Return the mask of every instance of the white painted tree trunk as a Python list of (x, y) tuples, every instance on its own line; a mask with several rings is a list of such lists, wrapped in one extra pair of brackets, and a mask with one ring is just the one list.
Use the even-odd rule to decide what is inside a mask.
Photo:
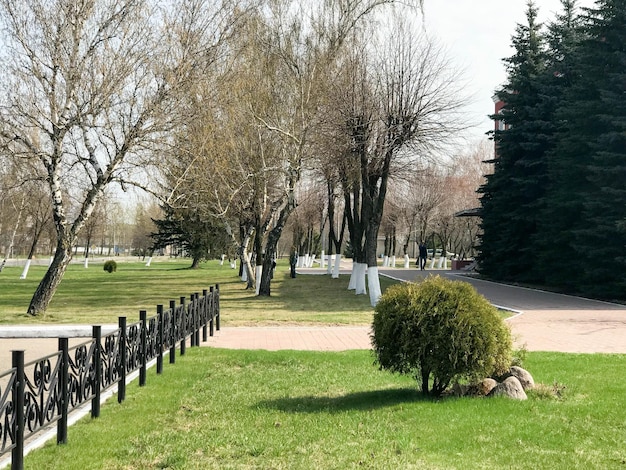
[(410, 267), (410, 259), (407, 253), (406, 255), (405, 253), (404, 258), (404, 267), (405, 269), (409, 269)]
[(243, 271), (242, 269), (242, 274), (241, 278), (242, 282), (246, 282), (248, 281), (247, 270), (246, 268), (245, 270), (245, 265)]
[(333, 271), (333, 263), (334, 255), (328, 255), (328, 260), (327, 273), (328, 275), (332, 275)]
[(220, 265), (221, 267), (224, 263), (225, 257), (225, 254), (222, 254), (221, 256)]
[(356, 268), (353, 269), (356, 271), (355, 282), (356, 282), (355, 289), (355, 295), (367, 295), (366, 279), (367, 265), (364, 263), (358, 263)]
[(89, 259), (90, 258), (86, 257), (84, 259), (84, 267), (86, 270), (89, 266)]
[(325, 253), (323, 249), (321, 252), (320, 265), (320, 266), (323, 270), (325, 267)]
[(438, 268), (441, 269), (443, 268), (443, 265), (446, 258), (443, 256), (442, 255), (439, 259), (438, 264)]
[(332, 278), (336, 279), (339, 278), (339, 273), (341, 261), (341, 255), (336, 253), (335, 258), (335, 262), (334, 262)]
[(389, 261), (390, 261), (388, 256), (386, 254), (383, 259), (383, 263), (382, 266), (384, 267), (388, 267), (389, 265)]
[(348, 288), (348, 290), (355, 290), (356, 288), (357, 265), (357, 264), (358, 263), (354, 262), (353, 261), (350, 277)]
[(391, 258), (390, 266), (393, 268), (397, 267), (396, 266), (396, 257), (394, 254)]
[(309, 263), (309, 267), (313, 267), (315, 259), (315, 254), (312, 254)]
[(370, 293), (370, 302), (373, 307), (376, 306), (382, 294), (381, 291), (380, 282), (378, 272), (378, 266), (368, 267), (367, 269), (368, 285)]
[(147, 260), (145, 266), (150, 268), (151, 264), (153, 257), (151, 256), (149, 256)]
[(435, 259), (434, 254), (430, 264), (430, 269), (434, 269), (435, 265)]
[(230, 263), (230, 268), (232, 269), (236, 269), (236, 260), (232, 261)]
[(20, 278), (21, 279), (26, 279), (31, 263), (32, 260), (31, 259), (27, 259), (21, 275)]
[(261, 265), (257, 265), (256, 268), (256, 273), (255, 271), (256, 276), (255, 281), (256, 279), (255, 285), (255, 289), (256, 295), (259, 295), (260, 290), (261, 278), (263, 271), (263, 266)]

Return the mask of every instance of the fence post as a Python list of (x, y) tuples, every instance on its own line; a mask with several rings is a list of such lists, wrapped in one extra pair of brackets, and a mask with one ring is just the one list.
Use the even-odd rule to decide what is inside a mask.
[(210, 335), (211, 337), (214, 336), (214, 328), (215, 312), (214, 308), (215, 304), (214, 298), (215, 299), (214, 287), (212, 285), (210, 288), (210, 298), (209, 300), (210, 304), (208, 308)]
[(163, 358), (164, 336), (164, 328), (163, 309), (163, 305), (159, 304), (157, 307), (158, 336), (157, 340), (158, 346), (156, 369), (157, 374), (161, 374), (163, 370)]
[(207, 294), (208, 294), (207, 290), (203, 288), (203, 299), (202, 304), (203, 314), (202, 319), (203, 317), (202, 337), (202, 341), (205, 342), (208, 340), (208, 325), (207, 325), (209, 317), (208, 302)]
[(194, 295), (194, 325), (195, 346), (200, 346), (200, 312), (199, 297), (199, 293), (195, 292)]
[(59, 396), (59, 419), (57, 423), (57, 444), (63, 444), (67, 443), (68, 420), (68, 373), (69, 365), (68, 361), (69, 353), (69, 341), (67, 337), (60, 337), (58, 340), (58, 349), (61, 353), (60, 360), (59, 375), (57, 388)]
[(91, 407), (91, 418), (98, 418), (100, 415), (100, 406), (102, 369), (101, 341), (102, 337), (100, 325), (94, 325), (92, 328), (92, 337), (95, 342), (94, 347), (94, 365), (95, 375), (93, 385), (93, 395)]
[(122, 403), (125, 399), (126, 385), (126, 374), (127, 352), (126, 344), (127, 340), (126, 324), (127, 325), (126, 317), (119, 317), (120, 339), (119, 348), (120, 346), (120, 361), (118, 375), (119, 373), (118, 390), (118, 403)]
[(147, 361), (147, 311), (141, 309), (140, 314), (141, 330), (140, 334), (141, 350), (141, 363), (139, 373), (139, 386), (145, 386), (146, 381)]
[(14, 447), (12, 450), (12, 461), (11, 468), (14, 470), (23, 470), (24, 466), (23, 462), (25, 417), (24, 412), (25, 377), (24, 364), (24, 350), (12, 351), (12, 365), (16, 370), (16, 376), (12, 392), (12, 398), (15, 408), (14, 435)]
[(169, 364), (175, 364), (176, 348), (178, 326), (178, 322), (176, 303), (174, 300), (170, 300), (171, 318), (171, 340), (170, 345)]
[(184, 296), (180, 296), (180, 302), (182, 307), (181, 324), (180, 326), (181, 330), (181, 335), (180, 352), (181, 356), (185, 354), (186, 350), (186, 341), (187, 331), (186, 327), (187, 319), (187, 312), (186, 299)]
[(196, 339), (195, 335), (196, 327), (196, 323), (195, 319), (196, 313), (196, 304), (193, 292), (190, 296), (190, 302), (188, 306), (189, 314), (191, 317), (191, 326), (190, 343), (191, 347), (196, 346)]
[(216, 320), (216, 330), (219, 331), (220, 329), (220, 301), (219, 303), (220, 291), (219, 284), (215, 285), (216, 296), (214, 299), (214, 304)]

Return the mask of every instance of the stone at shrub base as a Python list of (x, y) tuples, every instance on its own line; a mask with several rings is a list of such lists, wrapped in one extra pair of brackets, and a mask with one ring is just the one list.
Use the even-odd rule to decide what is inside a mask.
[(486, 396), (498, 385), (497, 381), (491, 378), (485, 378), (482, 382), (478, 384), (478, 391), (481, 396)]
[(527, 396), (521, 383), (515, 376), (510, 376), (501, 383), (497, 385), (489, 392), (488, 396), (505, 396), (513, 399), (522, 400), (526, 400)]
[(520, 382), (524, 390), (525, 391), (534, 388), (535, 384), (534, 380), (532, 376), (529, 372), (522, 368), (517, 366), (512, 366), (510, 370), (511, 375), (517, 378)]

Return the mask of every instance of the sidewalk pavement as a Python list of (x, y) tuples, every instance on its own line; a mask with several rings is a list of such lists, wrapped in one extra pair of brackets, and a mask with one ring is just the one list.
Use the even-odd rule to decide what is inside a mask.
[[(511, 326), (516, 347), (524, 347), (530, 351), (556, 351), (572, 353), (626, 353), (626, 306), (563, 295), (466, 278), (486, 297), (495, 304), (519, 312), (507, 320)], [(201, 345), (220, 348), (277, 350), (281, 349), (335, 351), (370, 348), (370, 325), (358, 326), (287, 326), (231, 327), (225, 326)], [(82, 325), (53, 325), (17, 326), (0, 326), (0, 372), (11, 368), (11, 350), (25, 350), (25, 360), (28, 362), (57, 351), (58, 336), (69, 336), (71, 346), (87, 340), (91, 334), (91, 327)], [(429, 274), (415, 270), (404, 270), (398, 269), (393, 271), (398, 278), (408, 280)], [(438, 271), (442, 275), (458, 277), (461, 273)], [(116, 328), (116, 325), (104, 325), (103, 333)], [(300, 270), (304, 272), (324, 272), (319, 269)]]

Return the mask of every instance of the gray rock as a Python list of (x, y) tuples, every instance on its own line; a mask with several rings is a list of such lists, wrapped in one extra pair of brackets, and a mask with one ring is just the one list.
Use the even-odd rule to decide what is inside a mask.
[(526, 400), (527, 396), (519, 380), (515, 376), (510, 376), (501, 383), (495, 386), (487, 396), (506, 396), (513, 399), (522, 400)]
[(535, 384), (534, 380), (532, 376), (529, 372), (522, 368), (517, 366), (512, 366), (510, 370), (510, 374), (518, 379), (523, 387), (524, 391), (534, 388)]
[(485, 378), (482, 382), (478, 384), (478, 391), (479, 395), (483, 396), (487, 396), (498, 384), (499, 383), (495, 380), (491, 378)]

